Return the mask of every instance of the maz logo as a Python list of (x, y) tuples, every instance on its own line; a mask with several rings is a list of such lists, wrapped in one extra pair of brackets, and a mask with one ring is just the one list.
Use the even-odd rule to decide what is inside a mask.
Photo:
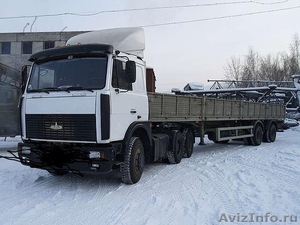
[(55, 125), (51, 125), (50, 128), (50, 129), (55, 130), (60, 130), (64, 128), (62, 126), (57, 124), (57, 122), (55, 122)]

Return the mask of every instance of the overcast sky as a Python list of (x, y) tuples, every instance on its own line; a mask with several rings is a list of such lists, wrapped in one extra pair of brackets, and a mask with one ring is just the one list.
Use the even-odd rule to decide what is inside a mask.
[[(180, 0), (149, 0), (145, 1), (131, 0), (45, 0), (41, 1), (33, 0), (22, 1), (16, 0), (8, 1), (2, 1), (0, 11), (0, 32), (4, 33), (11, 32), (22, 32), (26, 24), (30, 24), (25, 28), (26, 32), (69, 31), (81, 31), (96, 30), (119, 27), (127, 27), (144, 26), (146, 38), (145, 60), (148, 66), (153, 67), (157, 76), (157, 91), (168, 91), (173, 87), (183, 88), (188, 82), (201, 82), (207, 85), (207, 79), (224, 79), (224, 67), (232, 56), (241, 57), (248, 52), (249, 46), (262, 55), (289, 51), (289, 46), (295, 34), (300, 34), (300, 0), (259, 0), (255, 1), (223, 0), (188, 0), (184, 1)], [(148, 8), (147, 10), (140, 10), (117, 12), (106, 12), (91, 16), (78, 16), (74, 15), (39, 17), (7, 19), (3, 17), (28, 16), (65, 13), (78, 13), (84, 14), (126, 9), (139, 9)], [(252, 15), (211, 20), (205, 20), (210, 18), (223, 17), (289, 8), (292, 7), (299, 7), (295, 9)], [(197, 5), (200, 6), (157, 9), (149, 9), (155, 7), (188, 6)], [(166, 23), (176, 23), (172, 25), (149, 26)], [(199, 22), (181, 23), (185, 21), (197, 21)], [(214, 4), (217, 3), (234, 3), (236, 4)]]

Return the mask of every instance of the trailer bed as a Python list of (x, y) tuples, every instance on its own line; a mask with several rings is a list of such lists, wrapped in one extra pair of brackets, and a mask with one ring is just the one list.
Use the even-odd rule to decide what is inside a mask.
[(167, 121), (174, 122), (204, 121), (217, 121), (240, 120), (268, 120), (272, 119), (277, 120), (285, 119), (285, 107), (283, 104), (273, 103), (262, 103), (239, 100), (233, 100), (191, 96), (185, 96), (168, 94), (152, 93), (148, 93), (149, 109), (149, 117), (150, 121), (157, 122)]

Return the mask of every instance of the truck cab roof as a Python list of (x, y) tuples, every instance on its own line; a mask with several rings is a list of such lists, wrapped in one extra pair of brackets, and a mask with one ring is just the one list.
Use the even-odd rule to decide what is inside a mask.
[(67, 41), (67, 45), (90, 44), (104, 44), (113, 46), (114, 50), (137, 56), (137, 57), (142, 58), (144, 57), (145, 43), (145, 39), (144, 30), (141, 28), (136, 28), (131, 27), (127, 28), (118, 28), (102, 30), (97, 31), (93, 31), (77, 35), (71, 38)]

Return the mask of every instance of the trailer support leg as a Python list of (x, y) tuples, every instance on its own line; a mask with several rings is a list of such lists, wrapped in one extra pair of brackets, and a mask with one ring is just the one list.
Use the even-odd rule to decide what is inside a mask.
[(198, 133), (199, 131), (200, 141), (198, 145), (205, 145), (204, 138), (204, 126), (202, 125), (200, 125), (199, 129)]

